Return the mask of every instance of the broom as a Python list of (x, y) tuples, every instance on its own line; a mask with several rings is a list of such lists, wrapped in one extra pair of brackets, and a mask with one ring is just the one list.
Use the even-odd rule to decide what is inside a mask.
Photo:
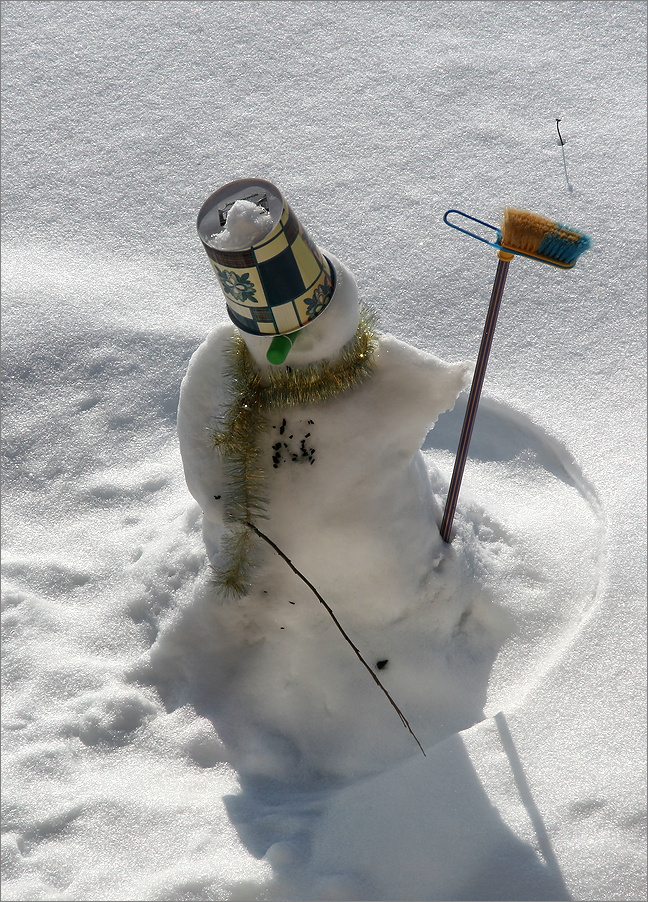
[[(568, 269), (573, 267), (578, 257), (590, 247), (591, 239), (586, 235), (539, 215), (509, 207), (505, 211), (500, 229), (457, 210), (448, 210), (443, 218), (446, 224), (497, 249), (498, 253), (498, 263), (487, 316), (472, 383), (460, 439), (440, 530), (441, 536), (445, 542), (449, 542), (457, 501), (489, 355), (500, 304), (510, 263), (516, 255), (525, 256), (561, 268)], [(491, 241), (447, 219), (451, 213), (482, 225), (496, 233), (496, 240)]]

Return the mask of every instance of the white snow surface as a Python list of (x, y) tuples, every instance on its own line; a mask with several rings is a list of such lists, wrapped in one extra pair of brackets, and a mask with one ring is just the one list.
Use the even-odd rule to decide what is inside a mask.
[[(645, 4), (621, 2), (323, 2), (2, 3), (3, 704), (2, 708), (3, 900), (432, 900), (525, 899), (636, 900), (646, 898), (645, 833), (646, 215)], [(588, 232), (594, 246), (567, 272), (519, 258), (511, 264), (458, 505), (455, 540), (443, 547), (434, 532), (446, 495), (467, 397), (445, 399), (416, 423), (419, 475), (429, 481), (427, 544), (435, 564), (425, 605), (397, 572), (399, 554), (386, 564), (353, 526), (354, 499), (339, 491), (339, 533), (332, 525), (337, 504), (328, 473), (308, 464), (311, 508), (330, 511), (324, 532), (314, 511), (304, 509), (289, 554), (332, 607), (375, 669), (424, 746), (425, 757), (312, 593), (277, 556), (266, 553), (260, 570), (283, 589), (264, 607), (258, 596), (227, 604), (215, 600), (202, 533), (202, 515), (185, 482), (175, 420), (181, 383), (195, 352), (217, 370), (229, 326), (223, 296), (195, 231), (196, 213), (209, 194), (230, 180), (254, 176), (276, 183), (314, 240), (348, 265), (381, 324), (381, 348), (441, 366), (476, 360), (496, 264), (493, 250), (445, 226), (441, 216), (451, 206), (495, 224), (504, 205), (526, 208)], [(417, 413), (418, 388), (389, 414), (349, 401), (367, 423), (367, 459), (373, 465)], [(350, 446), (340, 477), (357, 475), (360, 431), (314, 408)], [(412, 538), (412, 521), (384, 518), (376, 517), (382, 548)], [(291, 508), (278, 506), (275, 522), (288, 546)]]

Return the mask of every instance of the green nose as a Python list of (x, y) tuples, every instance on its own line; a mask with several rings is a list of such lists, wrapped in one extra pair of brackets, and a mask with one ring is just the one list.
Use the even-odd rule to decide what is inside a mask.
[(273, 339), (267, 352), (267, 360), (274, 365), (281, 365), (286, 359), (293, 345), (298, 333), (294, 333), (278, 335)]

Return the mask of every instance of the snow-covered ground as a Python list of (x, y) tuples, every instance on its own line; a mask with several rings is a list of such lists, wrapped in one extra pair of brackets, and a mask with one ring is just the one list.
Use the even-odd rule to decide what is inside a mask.
[[(3, 707), (3, 900), (554, 899), (646, 899), (645, 834), (646, 374), (646, 4), (619, 2), (6, 2), (2, 4)], [(315, 241), (349, 266), (384, 332), (447, 361), (476, 360), (495, 268), (495, 252), (443, 225), (449, 207), (495, 223), (505, 204), (526, 208), (589, 232), (594, 244), (569, 273), (519, 258), (511, 263), (457, 512), (457, 537), (446, 554), (430, 644), (418, 642), (404, 620), (355, 634), (358, 645), (393, 655), (381, 676), (423, 742), (425, 758), (348, 647), (332, 633), (305, 649), (286, 620), (292, 678), (306, 699), (328, 692), (330, 730), (317, 707), (283, 705), (281, 727), (302, 739), (283, 760), (282, 780), (270, 780), (282, 739), (255, 711), (278, 672), (261, 668), (236, 701), (254, 746), (245, 761), (224, 743), (233, 720), (214, 700), (226, 696), (214, 616), (198, 507), (187, 491), (175, 428), (179, 389), (191, 356), (214, 328), (227, 321), (223, 296), (196, 234), (195, 217), (206, 196), (228, 181), (251, 175), (277, 184)], [(423, 441), (423, 455), (439, 508), (447, 490), (466, 400), (465, 393)], [(260, 624), (269, 648), (279, 640), (270, 616)], [(428, 668), (417, 669), (422, 643), (433, 654)], [(302, 606), (318, 601), (298, 585)]]

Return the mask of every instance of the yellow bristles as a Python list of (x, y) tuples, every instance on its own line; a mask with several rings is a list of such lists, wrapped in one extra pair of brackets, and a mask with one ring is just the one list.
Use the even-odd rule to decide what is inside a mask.
[(504, 211), (501, 229), (502, 236), (501, 245), (506, 247), (526, 253), (537, 254), (541, 243), (546, 236), (557, 231), (555, 222), (543, 216), (526, 211), (508, 207)]

